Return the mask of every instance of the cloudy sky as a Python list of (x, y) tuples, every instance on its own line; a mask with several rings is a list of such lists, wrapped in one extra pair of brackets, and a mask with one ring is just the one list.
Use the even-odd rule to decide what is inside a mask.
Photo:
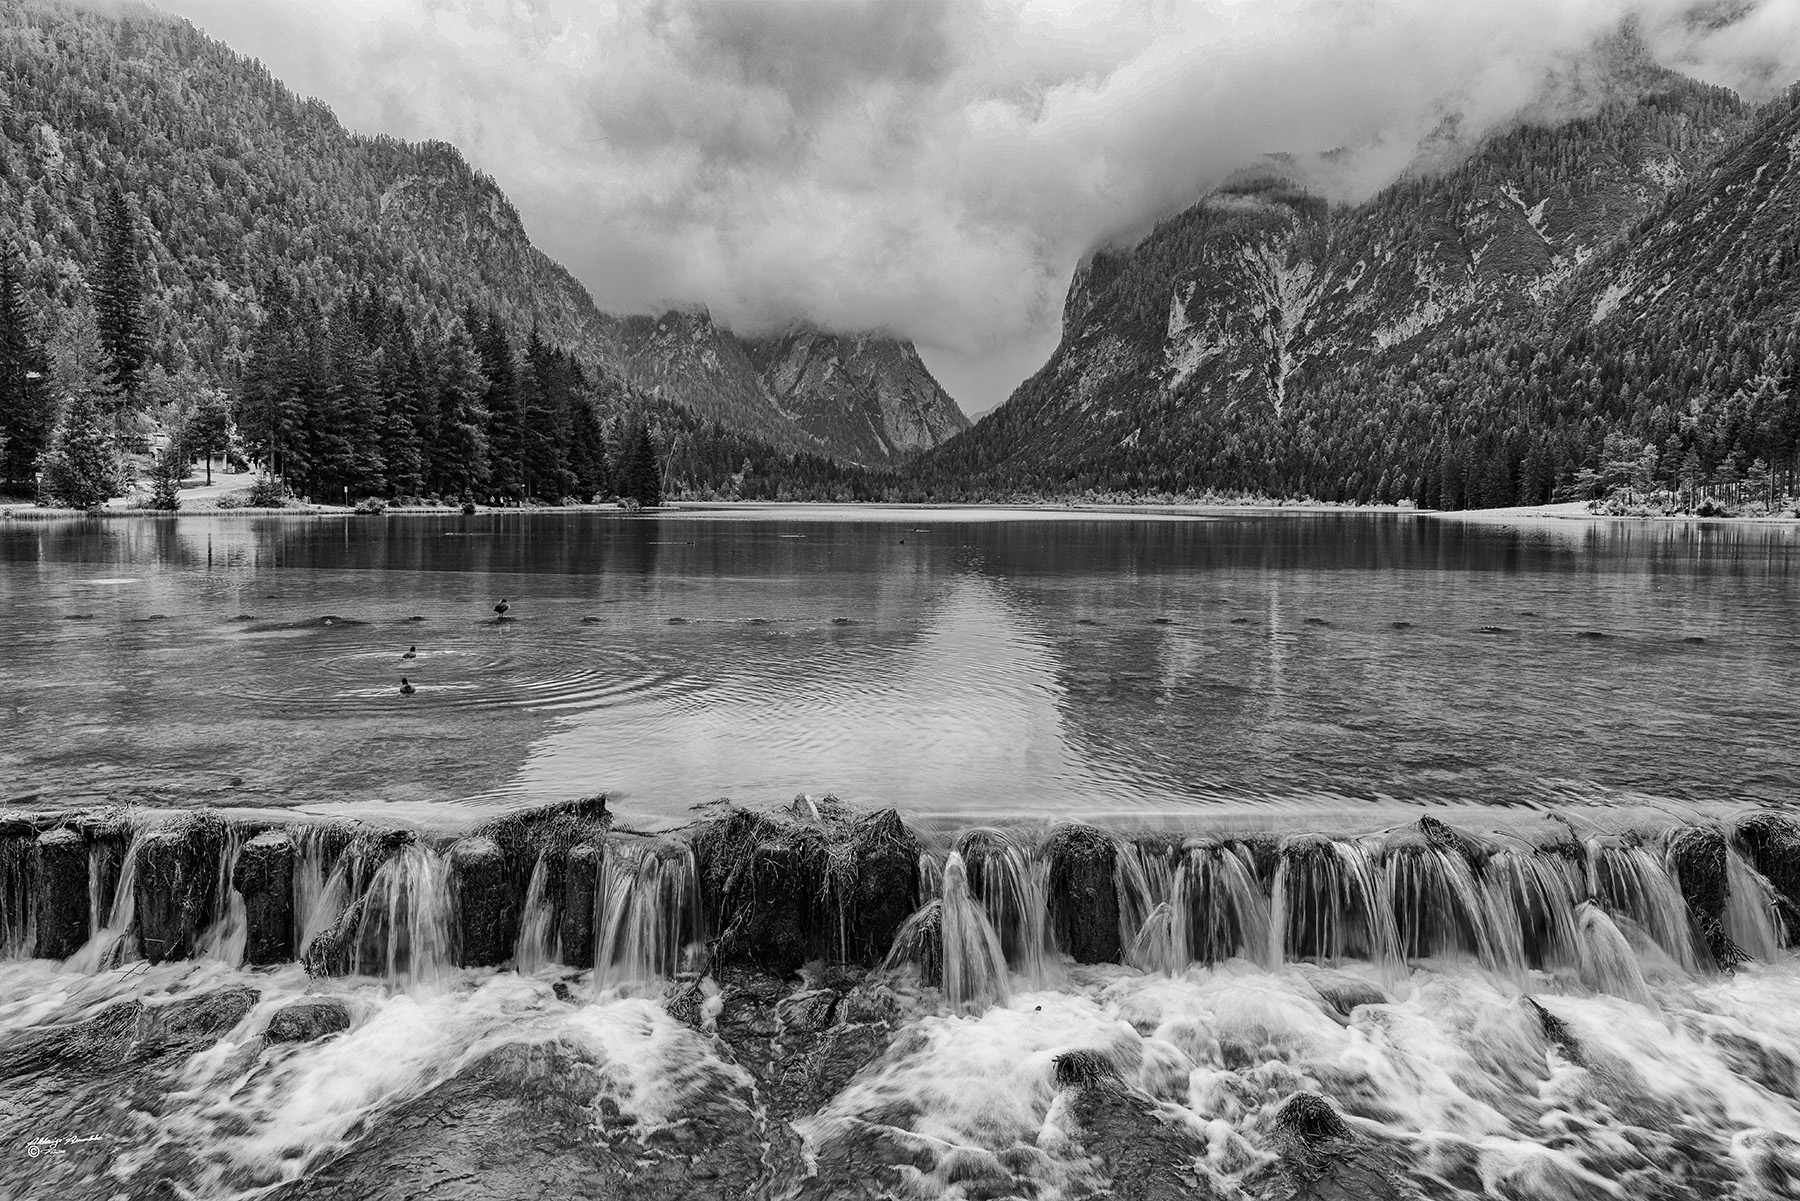
[(698, 301), (743, 333), (807, 321), (835, 329), (884, 329), (912, 338), (966, 410), (999, 402), (1053, 349), (1067, 278), (1082, 254), (1099, 244), (1130, 238), (1264, 152), (1352, 151), (1321, 188), (1352, 199), (1391, 179), (1449, 114), (1473, 132), (1510, 120), (1535, 103), (1581, 94), (1582, 54), (1632, 16), (1663, 61), (1758, 96), (1800, 77), (1800, 0), (1706, 0), (1703, 20), (1688, 0), (386, 0), (160, 0), (308, 94), (322, 97), (353, 130), (451, 141), (512, 196), (537, 244), (580, 276), (603, 308), (629, 312)]

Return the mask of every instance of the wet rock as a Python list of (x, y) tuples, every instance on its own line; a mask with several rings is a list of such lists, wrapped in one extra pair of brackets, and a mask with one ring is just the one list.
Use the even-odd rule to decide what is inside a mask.
[(893, 1198), (922, 1195), (907, 1185), (933, 1169), (937, 1160), (936, 1150), (928, 1139), (893, 1126), (849, 1118), (835, 1120), (819, 1133), (808, 1175), (801, 1179), (792, 1201), (889, 1201)]
[(1358, 1006), (1373, 1004), (1387, 1004), (1392, 1001), (1385, 992), (1375, 984), (1346, 972), (1330, 971), (1308, 972), (1308, 981), (1324, 1002), (1338, 1015), (1347, 1019)]
[(1046, 849), (1049, 860), (1049, 908), (1053, 930), (1059, 947), (1080, 963), (1118, 963), (1121, 953), (1118, 900), (1113, 880), (1117, 849), (1112, 839), (1097, 828), (1070, 824), (1052, 831)]
[(1734, 972), (1752, 961), (1752, 957), (1730, 937), (1718, 919), (1710, 916), (1700, 918), (1696, 923), (1702, 941), (1716, 966), (1722, 971)]
[(1150, 1096), (1124, 1085), (1112, 1060), (1102, 1052), (1078, 1050), (1058, 1055), (1053, 1066), (1055, 1082), (1060, 1091), (1052, 1121), (1060, 1114), (1061, 1134), (1099, 1177), (1097, 1194), (1125, 1201), (1204, 1201), (1217, 1196), (1201, 1163), (1207, 1151), (1207, 1141), (1185, 1122), (1165, 1115)]
[(878, 961), (892, 945), (896, 932), (918, 905), (920, 844), (893, 809), (885, 809), (854, 820), (850, 836), (853, 852), (854, 876), (846, 889), (838, 880), (832, 883), (846, 894), (851, 940), (850, 955), (866, 962)]
[(1729, 894), (1727, 870), (1727, 846), (1723, 833), (1714, 826), (1680, 828), (1669, 837), (1667, 851), (1685, 901), (1696, 916), (1718, 920), (1723, 917)]
[(347, 1005), (337, 997), (303, 997), (282, 1007), (271, 1016), (264, 1035), (270, 1042), (281, 1043), (312, 1041), (348, 1029), (352, 1021)]
[(817, 1033), (831, 1025), (840, 995), (835, 989), (810, 989), (793, 993), (776, 1004), (776, 1015), (784, 1032), (795, 1032), (801, 1034)]
[(232, 884), (244, 899), (246, 922), (245, 964), (264, 965), (285, 962), (293, 957), (293, 884), (294, 846), (285, 833), (269, 830), (241, 846), (235, 867)]
[(33, 851), (33, 901), (36, 956), (63, 960), (78, 951), (89, 936), (88, 853), (86, 841), (77, 830), (64, 827), (47, 831), (37, 837)]
[(1533, 1012), (1538, 1021), (1539, 1027), (1548, 1043), (1558, 1049), (1569, 1062), (1584, 1067), (1587, 1061), (1571, 1030), (1565, 1022), (1534, 999), (1527, 997), (1525, 1002)]
[(920, 982), (932, 988), (941, 988), (943, 983), (942, 900), (935, 897), (923, 905), (901, 931), (889, 961), (910, 963), (918, 966)]
[(593, 966), (595, 943), (594, 919), (599, 870), (604, 848), (590, 843), (583, 843), (570, 848), (565, 861), (563, 902), (560, 923), (561, 961), (568, 967), (584, 969)]
[(822, 892), (824, 835), (814, 827), (788, 825), (739, 809), (704, 832), (696, 847), (703, 893), (723, 930), (713, 946), (719, 964), (750, 966), (778, 975), (789, 975), (810, 958), (815, 909)]
[(1479, 869), (1486, 860), (1485, 851), (1478, 842), (1443, 822), (1428, 815), (1420, 817), (1418, 827), (1429, 845), (1438, 850), (1457, 855), (1465, 860), (1472, 868)]
[(496, 966), (510, 958), (516, 926), (516, 907), (508, 885), (506, 860), (499, 846), (490, 838), (477, 836), (460, 839), (450, 852), (451, 877), (456, 900), (459, 964), (463, 966)]
[(676, 979), (667, 986), (663, 998), (664, 1008), (672, 1017), (695, 1030), (711, 1032), (715, 1027), (716, 1006), (708, 1003), (720, 994), (716, 984), (708, 987), (710, 982), (696, 975), (688, 975)]
[(1789, 942), (1800, 941), (1800, 823), (1782, 814), (1763, 812), (1748, 815), (1737, 822), (1733, 831), (1733, 839), (1756, 870), (1769, 880), (1782, 902), (1782, 914)]
[(491, 840), (498, 846), (504, 858), (506, 890), (513, 900), (506, 915), (512, 924), (506, 932), (509, 946), (518, 935), (516, 923), (522, 909), (530, 880), (541, 860), (549, 874), (547, 895), (555, 902), (561, 902), (564, 892), (563, 874), (570, 849), (583, 842), (601, 842), (611, 822), (606, 796), (600, 794), (580, 799), (517, 811), (479, 825), (471, 834)]
[(135, 899), (141, 948), (151, 964), (189, 955), (211, 919), (217, 897), (219, 870), (226, 830), (224, 819), (208, 811), (181, 816), (146, 835), (138, 851)]
[(763, 1174), (760, 1155), (766, 1143), (742, 1085), (699, 1062), (668, 1083), (679, 1120), (647, 1131), (612, 1099), (602, 1067), (554, 1043), (505, 1045), (469, 1061), (450, 1079), (420, 1095), (395, 1104), (350, 1147), (309, 1176), (278, 1187), (270, 1196), (281, 1201), (415, 1201), (423, 1197), (479, 1198), (483, 1201), (538, 1201), (559, 1197), (630, 1198), (634, 1201), (739, 1201), (754, 1195)]
[(850, 817), (847, 807), (834, 795), (815, 797), (803, 793), (796, 795), (786, 811), (798, 820), (814, 822), (824, 825), (845, 821)]
[(1387, 1150), (1357, 1136), (1327, 1098), (1302, 1091), (1288, 1098), (1273, 1114), (1268, 1142), (1279, 1158), (1245, 1176), (1245, 1191), (1259, 1201), (1416, 1201), (1423, 1195), (1394, 1171), (1395, 1156)]
[(1314, 1147), (1331, 1140), (1348, 1140), (1352, 1133), (1334, 1106), (1326, 1099), (1314, 1093), (1301, 1092), (1293, 1095), (1277, 1111), (1274, 1121), (1281, 1133), (1305, 1146)]
[(213, 992), (160, 1005), (149, 1011), (151, 1022), (147, 1036), (161, 1044), (185, 1047), (208, 1045), (229, 1032), (250, 1013), (260, 999), (259, 990), (243, 986), (229, 986)]
[(846, 1088), (865, 1069), (880, 1059), (896, 1036), (893, 1027), (883, 1022), (858, 1022), (828, 1026), (811, 1039), (783, 1040), (776, 1079), (768, 1085), (778, 1111), (790, 1120), (819, 1110)]

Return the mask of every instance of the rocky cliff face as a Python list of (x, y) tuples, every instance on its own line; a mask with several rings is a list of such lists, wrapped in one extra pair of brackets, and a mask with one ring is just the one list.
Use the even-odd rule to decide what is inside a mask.
[(681, 400), (704, 416), (747, 430), (784, 449), (809, 452), (868, 466), (888, 465), (935, 446), (969, 426), (965, 417), (928, 371), (910, 342), (872, 335), (837, 335), (815, 331), (801, 331), (760, 339), (742, 339), (713, 322), (705, 310), (673, 310), (658, 317), (632, 317), (618, 323), (617, 354), (628, 376), (641, 386)]
[(800, 331), (747, 343), (746, 349), (764, 384), (778, 405), (801, 427), (843, 457), (871, 466), (892, 463), (939, 444), (970, 426), (968, 420), (933, 377), (909, 342), (871, 336), (841, 336), (812, 331)]
[[(975, 429), (928, 456), (925, 477), (982, 493), (1030, 487), (1194, 491), (1212, 488), (1364, 499), (1419, 497), (1451, 476), (1461, 503), (1535, 502), (1594, 453), (1605, 433), (1623, 430), (1657, 445), (1684, 434), (1668, 412), (1715, 405), (1763, 375), (1793, 373), (1792, 296), (1771, 285), (1795, 273), (1784, 257), (1795, 216), (1791, 101), (1753, 111), (1731, 94), (1663, 72), (1638, 72), (1636, 90), (1573, 122), (1523, 126), (1481, 142), (1454, 170), (1402, 180), (1362, 205), (1331, 209), (1273, 161), (1164, 222), (1133, 248), (1098, 252), (1078, 269), (1066, 304), (1063, 340), (1045, 367)], [(1718, 378), (1655, 391), (1673, 357), (1707, 355), (1720, 338), (1744, 344), (1742, 362), (1726, 362)], [(1793, 455), (1793, 435), (1764, 444), (1699, 447), (1701, 457)], [(1636, 314), (1660, 304), (1666, 319), (1655, 328), (1629, 324)]]

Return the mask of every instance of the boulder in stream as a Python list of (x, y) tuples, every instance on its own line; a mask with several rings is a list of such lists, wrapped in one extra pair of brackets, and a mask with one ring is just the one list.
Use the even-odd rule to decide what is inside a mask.
[(152, 963), (189, 956), (212, 919), (218, 897), (220, 866), (226, 835), (226, 823), (217, 813), (197, 810), (180, 816), (145, 834), (138, 850), (135, 897), (140, 940), (144, 955)]
[(246, 924), (244, 962), (248, 965), (266, 965), (285, 962), (293, 958), (293, 886), (294, 846), (283, 831), (267, 831), (246, 842), (239, 852), (232, 883), (244, 899)]
[(505, 962), (512, 953), (517, 921), (515, 900), (508, 880), (507, 863), (499, 845), (489, 837), (473, 836), (458, 840), (450, 852), (451, 877), (455, 894), (458, 929), (459, 963), (463, 966), (494, 966)]
[(36, 943), (35, 954), (41, 958), (64, 959), (78, 951), (89, 937), (89, 855), (86, 840), (74, 829), (62, 827), (40, 833), (33, 848), (33, 920)]
[(1098, 829), (1084, 825), (1063, 825), (1052, 831), (1045, 848), (1049, 863), (1049, 907), (1051, 921), (1058, 945), (1079, 963), (1115, 963), (1120, 961), (1121, 945), (1118, 898), (1113, 879), (1118, 848), (1112, 838)]
[(326, 996), (309, 996), (300, 998), (281, 1007), (271, 1017), (264, 1034), (268, 1041), (276, 1043), (309, 1042), (348, 1029), (351, 1024), (349, 1008), (341, 998)]

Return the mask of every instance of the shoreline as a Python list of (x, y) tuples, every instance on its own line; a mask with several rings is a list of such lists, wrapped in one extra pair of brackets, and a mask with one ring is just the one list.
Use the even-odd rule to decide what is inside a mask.
[(115, 507), (93, 511), (40, 507), (27, 502), (0, 505), (0, 522), (207, 518), (292, 518), (297, 519), (598, 514), (639, 519), (744, 519), (897, 520), (919, 514), (954, 515), (961, 520), (1130, 519), (1202, 520), (1256, 515), (1310, 517), (1341, 515), (1387, 515), (1476, 524), (1589, 522), (1800, 527), (1800, 516), (1713, 517), (1688, 514), (1618, 515), (1589, 512), (1584, 501), (1495, 509), (1435, 510), (1389, 505), (1341, 505), (1299, 502), (1120, 503), (1081, 501), (990, 502), (675, 501), (651, 510), (632, 513), (615, 504), (546, 505), (522, 507), (478, 507), (476, 514), (466, 515), (456, 506), (393, 506), (378, 514), (360, 513), (350, 506), (313, 504), (279, 508), (236, 507), (193, 507), (170, 511)]

